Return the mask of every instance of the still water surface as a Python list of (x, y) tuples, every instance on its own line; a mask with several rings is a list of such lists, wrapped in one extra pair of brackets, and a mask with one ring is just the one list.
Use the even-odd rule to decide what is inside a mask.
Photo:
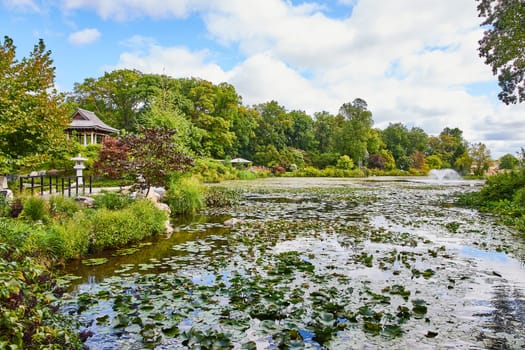
[[(77, 316), (83, 330), (90, 332), (87, 344), (91, 349), (170, 349), (201, 348), (271, 349), (286, 348), (342, 349), (525, 349), (525, 243), (511, 229), (498, 225), (493, 217), (452, 205), (461, 192), (476, 190), (481, 183), (472, 181), (438, 181), (420, 178), (328, 179), (296, 178), (273, 178), (246, 182), (240, 181), (219, 184), (242, 191), (242, 201), (233, 208), (211, 210), (195, 217), (175, 222), (176, 232), (169, 238), (163, 237), (136, 245), (131, 249), (102, 254), (109, 262), (99, 266), (85, 266), (81, 262), (71, 263), (66, 273), (80, 277), (72, 282), (69, 294), (64, 298), (62, 311)], [(239, 223), (230, 228), (222, 223), (229, 218), (240, 219)]]

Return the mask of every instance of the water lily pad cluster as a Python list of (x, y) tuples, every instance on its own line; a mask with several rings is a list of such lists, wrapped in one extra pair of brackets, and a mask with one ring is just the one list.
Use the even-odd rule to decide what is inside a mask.
[[(464, 295), (468, 278), (453, 260), (454, 256), (441, 242), (435, 242), (437, 229), (441, 235), (452, 235), (445, 226), (448, 218), (442, 215), (431, 215), (432, 203), (420, 206), (425, 214), (414, 215), (412, 205), (399, 206), (399, 196), (409, 203), (416, 198), (426, 198), (429, 190), (436, 199), (447, 191), (428, 188), (411, 193), (379, 184), (372, 189), (365, 186), (310, 189), (245, 189), (243, 202), (238, 206), (214, 209), (214, 214), (242, 219), (242, 223), (233, 227), (218, 229), (218, 223), (180, 226), (177, 233), (193, 232), (196, 238), (175, 243), (168, 254), (134, 264), (126, 264), (115, 271), (115, 275), (96, 284), (81, 285), (71, 299), (64, 301), (64, 310), (79, 317), (85, 329), (93, 334), (87, 344), (106, 349), (139, 348), (165, 349), (176, 348), (225, 349), (232, 348), (252, 349), (357, 347), (365, 343), (383, 347), (400, 348), (407, 346), (406, 336), (433, 346), (446, 331), (453, 331), (454, 315), (442, 315), (442, 300), (457, 300)], [(133, 253), (122, 249), (121, 254)]]

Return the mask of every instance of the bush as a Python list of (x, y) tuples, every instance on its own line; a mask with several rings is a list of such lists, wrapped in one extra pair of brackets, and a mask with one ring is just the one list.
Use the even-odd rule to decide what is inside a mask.
[(338, 159), (336, 164), (336, 168), (340, 169), (349, 170), (353, 168), (354, 167), (354, 163), (352, 159), (348, 156), (347, 155), (343, 155)]
[(53, 225), (51, 229), (62, 239), (63, 245), (60, 257), (64, 259), (73, 259), (80, 258), (89, 252), (92, 227), (92, 222), (89, 216), (84, 211), (78, 211), (68, 218), (58, 223)]
[(53, 300), (59, 295), (52, 293), (57, 290), (55, 281), (52, 275), (46, 271), (45, 267), (38, 264), (34, 259), (26, 258), (23, 253), (4, 243), (0, 243), (0, 284), (1, 288), (0, 299), (0, 349), (83, 349), (83, 345), (79, 339), (72, 320), (65, 318), (52, 304)]
[(117, 248), (163, 232), (165, 220), (167, 219), (165, 212), (158, 209), (148, 200), (135, 200), (128, 208), (117, 210), (112, 210), (105, 208), (95, 211), (91, 217), (92, 237), (90, 246), (92, 251), (100, 251), (109, 248)]
[(238, 179), (243, 180), (252, 180), (257, 178), (257, 176), (255, 172), (248, 170), (239, 170), (238, 173)]
[(49, 220), (49, 207), (47, 201), (41, 197), (34, 196), (26, 198), (23, 202), (23, 208), (21, 214), (22, 218), (35, 222), (39, 221), (45, 223)]
[(0, 217), (8, 217), (10, 214), (10, 205), (9, 201), (6, 197), (0, 196)]
[(204, 207), (204, 191), (202, 186), (196, 178), (192, 177), (183, 177), (183, 178), (172, 180), (169, 187), (164, 196), (164, 201), (169, 205), (172, 214), (192, 214)]
[(94, 200), (94, 207), (98, 209), (106, 208), (111, 210), (122, 209), (130, 205), (133, 200), (131, 197), (121, 194), (115, 192), (107, 191), (97, 195), (93, 196)]
[(128, 209), (137, 220), (138, 218), (138, 223), (136, 229), (144, 233), (144, 236), (139, 238), (140, 240), (146, 236), (152, 236), (164, 233), (166, 228), (165, 223), (168, 218), (167, 212), (157, 209), (152, 201), (144, 199), (146, 200), (136, 200), (130, 205)]
[(52, 196), (49, 200), (49, 212), (51, 216), (55, 219), (60, 220), (71, 217), (78, 211), (80, 210), (80, 206), (78, 204), (74, 199), (66, 197), (60, 196)]
[(512, 201), (517, 190), (525, 186), (525, 169), (519, 172), (503, 173), (487, 178), (486, 184), (482, 189), (480, 193), (482, 202), (486, 202), (502, 200), (507, 200)]
[(15, 220), (7, 218), (0, 218), (0, 241), (5, 243), (13, 247), (21, 248), (26, 238), (31, 230), (31, 225), (25, 222), (19, 220)]

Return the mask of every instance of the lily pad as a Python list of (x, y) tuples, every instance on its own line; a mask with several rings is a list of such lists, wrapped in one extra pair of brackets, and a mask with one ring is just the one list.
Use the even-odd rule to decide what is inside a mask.
[(96, 266), (104, 264), (108, 262), (108, 259), (106, 258), (93, 258), (89, 259), (86, 259), (82, 260), (82, 264), (86, 266)]

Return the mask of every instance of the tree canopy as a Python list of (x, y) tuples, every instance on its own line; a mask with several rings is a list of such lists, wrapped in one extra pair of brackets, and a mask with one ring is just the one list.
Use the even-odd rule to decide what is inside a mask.
[(51, 51), (47, 50), (43, 40), (39, 40), (29, 55), (20, 61), (16, 60), (16, 48), (11, 38), (6, 36), (0, 47), (0, 174), (20, 170), (21, 168), (34, 166), (49, 160), (49, 158), (65, 149), (66, 145), (66, 139), (64, 131), (69, 122), (69, 116), (63, 102), (63, 96), (56, 91), (54, 87), (55, 70), (51, 56)]
[(484, 18), (482, 25), (487, 27), (482, 38), (479, 42), (479, 51), (480, 57), (484, 58), (486, 64), (491, 66), (493, 74), (498, 76), (499, 84), (501, 91), (498, 95), (499, 99), (506, 104), (520, 103), (525, 101), (525, 2), (521, 0), (478, 0), (478, 15)]

